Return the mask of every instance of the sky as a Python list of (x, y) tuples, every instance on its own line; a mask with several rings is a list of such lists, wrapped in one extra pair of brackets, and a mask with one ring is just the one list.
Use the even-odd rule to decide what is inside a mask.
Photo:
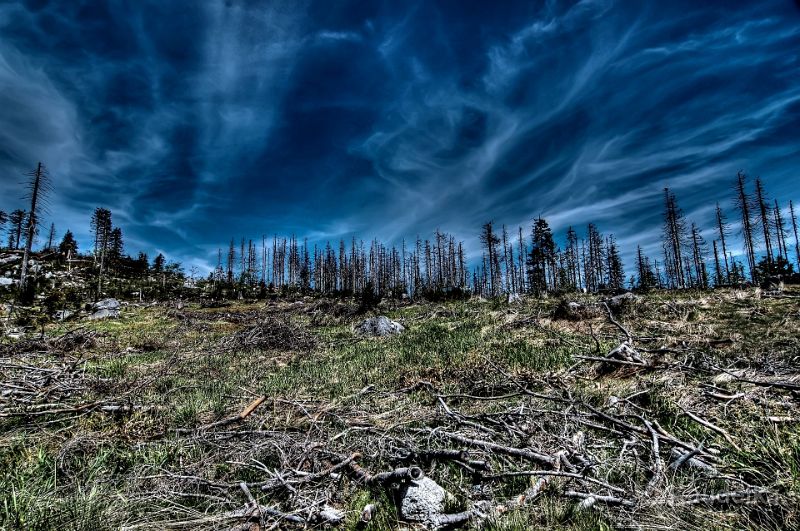
[(570, 224), (582, 231), (589, 221), (616, 237), (629, 258), (638, 243), (655, 255), (658, 251), (664, 186), (671, 187), (688, 218), (711, 233), (715, 200), (734, 217), (731, 186), (738, 170), (762, 177), (771, 198), (800, 200), (800, 5), (792, 0), (750, 2), (474, 1), (214, 0), (168, 1), (0, 1), (0, 210), (23, 207), (22, 175), (41, 161), (49, 168), (53, 184), (47, 220), (75, 233), (83, 249), (90, 248), (89, 219), (94, 207), (108, 207), (124, 233), (127, 252), (164, 253), (167, 257), (204, 270), (216, 264), (217, 248), (234, 239), (293, 233), (312, 242), (356, 237), (394, 242), (429, 235), (437, 228), (462, 238), (473, 257), (480, 253), (478, 230), (485, 221), (529, 228), (534, 217), (545, 216), (560, 239)]

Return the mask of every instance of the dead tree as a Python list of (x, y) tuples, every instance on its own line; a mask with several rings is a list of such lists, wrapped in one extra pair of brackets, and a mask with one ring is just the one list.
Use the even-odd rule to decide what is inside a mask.
[(498, 279), (499, 261), (497, 250), (497, 246), (501, 241), (495, 234), (493, 230), (493, 223), (491, 221), (483, 225), (480, 239), (487, 253), (488, 281), (489, 285), (488, 288), (490, 296), (495, 296), (499, 294), (497, 283)]
[(517, 292), (515, 277), (516, 277), (515, 266), (513, 255), (513, 247), (509, 246), (507, 229), (505, 225), (502, 226), (502, 242), (504, 255), (504, 259), (503, 261), (506, 269), (505, 280), (506, 291), (513, 293)]
[(226, 270), (226, 279), (228, 284), (233, 284), (234, 278), (234, 274), (235, 252), (236, 254), (234, 241), (235, 240), (231, 239), (227, 255)]
[(51, 223), (51, 225), (48, 236), (48, 243), (46, 247), (46, 250), (51, 251), (54, 247), (54, 241), (56, 237), (55, 223)]
[(741, 218), (741, 231), (750, 274), (752, 280), (756, 272), (755, 247), (753, 231), (753, 223), (751, 211), (751, 207), (752, 201), (745, 188), (746, 175), (740, 171), (737, 175), (735, 204), (739, 210)]
[(673, 286), (679, 288), (687, 287), (687, 279), (683, 267), (684, 262), (683, 255), (683, 248), (686, 243), (686, 224), (681, 210), (677, 205), (674, 194), (667, 188), (664, 189), (665, 201), (664, 226), (665, 254), (665, 259), (669, 266), (668, 270), (675, 277), (670, 279)]
[(526, 278), (524, 263), (525, 258), (528, 253), (527, 245), (523, 237), (523, 231), (522, 227), (518, 227), (518, 242), (517, 263), (518, 279), (517, 283), (520, 292), (525, 292), (527, 288), (526, 289), (525, 276)]
[[(724, 215), (718, 203), (717, 202), (716, 212), (717, 226), (719, 233), (723, 258), (725, 269), (725, 282), (730, 284), (730, 272), (727, 254), (726, 236), (729, 232), (729, 228)], [(718, 274), (717, 284), (721, 283), (721, 278)]]
[(572, 285), (572, 289), (579, 289), (581, 286), (581, 277), (578, 246), (578, 237), (576, 232), (572, 226), (570, 226), (567, 231), (566, 261), (567, 263), (567, 276)]
[(23, 291), (27, 281), (28, 263), (31, 250), (36, 231), (38, 216), (40, 212), (42, 199), (49, 188), (49, 180), (46, 168), (39, 162), (36, 169), (29, 173), (30, 181), (29, 185), (31, 204), (28, 215), (26, 240), (20, 276), (20, 287)]
[(755, 181), (756, 201), (758, 216), (758, 221), (762, 230), (766, 256), (765, 256), (768, 266), (772, 264), (774, 260), (773, 246), (771, 239), (771, 233), (770, 208), (769, 208), (761, 179), (758, 176)]
[(26, 211), (19, 209), (12, 211), (8, 218), (10, 226), (8, 236), (8, 245), (10, 249), (19, 249), (27, 215)]
[(95, 257), (95, 261), (99, 266), (97, 292), (98, 298), (102, 290), (102, 282), (105, 269), (105, 263), (107, 256), (111, 239), (112, 227), (112, 215), (109, 209), (102, 208), (96, 208), (91, 220), (91, 230), (95, 236), (95, 247), (94, 251)]
[(8, 215), (4, 211), (0, 210), (0, 231), (1, 233), (8, 219)]
[(701, 289), (708, 289), (708, 278), (705, 260), (705, 242), (697, 226), (693, 223), (691, 228), (692, 248), (693, 261), (696, 283)]
[(779, 205), (777, 200), (775, 200), (775, 204), (773, 212), (774, 216), (774, 225), (779, 256), (783, 257), (788, 262), (789, 259), (785, 236), (785, 226)]
[[(712, 240), (715, 264), (715, 286), (719, 286), (723, 283), (722, 279), (723, 279), (720, 263), (717, 245), (717, 240)], [(729, 275), (726, 263), (726, 282), (729, 281)]]
[(585, 272), (585, 286), (588, 291), (595, 292), (603, 287), (606, 270), (606, 265), (604, 239), (602, 235), (594, 224), (590, 223), (587, 227), (587, 243), (588, 248), (585, 255), (584, 274)]
[(795, 248), (796, 260), (798, 268), (798, 271), (800, 271), (800, 242), (798, 238), (797, 219), (794, 210), (793, 206), (793, 202), (790, 200), (789, 204), (790, 208), (790, 214), (794, 236), (795, 242)]

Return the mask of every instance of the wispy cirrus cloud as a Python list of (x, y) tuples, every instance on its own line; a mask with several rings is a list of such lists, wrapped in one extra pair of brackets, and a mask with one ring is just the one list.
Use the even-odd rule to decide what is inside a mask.
[(160, 249), (173, 258), (205, 267), (216, 262), (216, 248), (233, 237), (292, 232), (313, 240), (374, 236), (395, 241), (440, 228), (463, 236), (473, 257), (480, 252), (476, 232), (484, 221), (528, 227), (533, 216), (544, 215), (558, 232), (595, 221), (603, 231), (614, 232), (630, 254), (639, 242), (656, 254), (663, 187), (673, 188), (687, 215), (705, 228), (711, 224), (710, 201), (728, 202), (730, 182), (740, 168), (763, 176), (772, 194), (785, 199), (797, 196), (795, 129), (800, 120), (799, 10), (780, 0), (732, 9), (686, 2), (637, 5), (585, 0), (568, 4), (515, 2), (466, 10), (457, 5), (420, 2), (410, 5), (343, 3), (323, 8), (313, 3), (208, 0), (189, 4), (144, 1), (131, 4), (9, 2), (0, 7), (0, 209), (16, 208), (20, 174), (41, 159), (49, 165), (57, 183), (52, 212), (59, 229), (71, 228), (88, 243), (88, 216), (94, 206), (108, 206), (125, 232), (129, 250)]

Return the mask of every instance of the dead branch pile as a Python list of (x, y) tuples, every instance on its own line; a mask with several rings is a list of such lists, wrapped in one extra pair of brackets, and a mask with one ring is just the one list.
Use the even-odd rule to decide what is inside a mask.
[(96, 347), (98, 339), (102, 337), (102, 333), (80, 327), (55, 337), (27, 337), (8, 343), (0, 344), (0, 356), (10, 356), (22, 354), (41, 353), (67, 353)]
[(260, 310), (239, 311), (209, 312), (195, 311), (184, 309), (182, 311), (183, 315), (182, 319), (188, 319), (204, 321), (224, 321), (235, 324), (251, 323), (260, 318), (261, 314)]
[(320, 326), (340, 324), (354, 317), (358, 312), (357, 306), (333, 300), (323, 299), (306, 306), (305, 313), (311, 316), (311, 323), (315, 326)]
[(317, 339), (303, 327), (285, 318), (269, 315), (255, 324), (247, 327), (222, 340), (225, 349), (263, 350), (290, 351), (311, 351), (317, 346)]
[[(747, 521), (760, 528), (798, 527), (798, 499), (790, 471), (754, 466), (749, 457), (760, 452), (734, 418), (777, 428), (798, 422), (796, 373), (781, 375), (715, 365), (720, 359), (650, 329), (636, 336), (606, 302), (599, 305), (611, 333), (599, 337), (589, 328), (597, 347), (596, 356), (572, 355), (577, 363), (556, 373), (527, 372), (525, 368), (505, 369), (488, 354), (464, 377), (449, 380), (410, 375), (413, 385), (400, 388), (366, 386), (357, 393), (332, 399), (324, 392), (294, 390), (242, 398), (240, 408), (184, 425), (160, 426), (135, 443), (137, 451), (150, 445), (179, 449), (178, 458), (137, 463), (117, 486), (134, 506), (126, 529), (258, 529), (362, 527), (377, 518), (388, 518), (388, 528), (400, 521), (431, 529), (477, 526), (523, 508), (534, 514), (566, 506), (571, 514), (600, 513), (618, 527), (680, 528), (673, 515), (686, 515), (685, 523), (719, 519), (734, 528)], [(63, 361), (1, 358), (0, 415), (8, 411), (17, 416), (98, 411), (139, 412), (146, 394), (117, 393), (105, 401), (76, 400), (86, 386), (79, 366)], [(227, 349), (312, 350), (316, 337), (290, 318), (261, 314), (259, 321), (222, 340)], [(59, 457), (59, 467), (69, 469), (76, 454), (98, 451), (94, 440), (74, 439)], [(161, 389), (155, 384), (172, 368), (168, 365), (137, 388)], [(600, 341), (611, 338), (617, 346), (603, 354)], [(199, 358), (186, 355), (184, 368), (196, 369)], [(527, 326), (546, 327), (537, 316)], [(599, 377), (613, 369), (615, 378)], [(180, 384), (168, 390), (181, 393)]]
[[(776, 477), (746, 468), (737, 457), (746, 443), (718, 424), (715, 414), (717, 402), (728, 404), (751, 396), (754, 403), (771, 403), (768, 398), (756, 397), (754, 389), (778, 393), (795, 390), (794, 382), (758, 379), (724, 371), (726, 382), (750, 386), (735, 393), (706, 369), (685, 363), (690, 351), (634, 347), (638, 339), (601, 303), (610, 324), (625, 338), (607, 356), (575, 356), (583, 360), (566, 371), (541, 378), (510, 374), (489, 360), (478, 372), (488, 376), (469, 382), (461, 393), (447, 393), (426, 380), (402, 389), (378, 391), (371, 386), (330, 403), (319, 399), (258, 399), (241, 413), (195, 429), (179, 429), (175, 434), (206, 458), (178, 469), (143, 470), (139, 476), (140, 488), (172, 503), (191, 498), (202, 507), (194, 517), (176, 522), (173, 517), (169, 526), (256, 524), (262, 528), (335, 526), (345, 521), (366, 523), (376, 514), (375, 500), (383, 499), (398, 519), (433, 529), (490, 521), (506, 512), (539, 503), (541, 498), (573, 504), (575, 511), (603, 511), (621, 526), (635, 527), (645, 521), (654, 522), (677, 510), (742, 512), (768, 526), (779, 526), (783, 509), (798, 503)], [(596, 363), (652, 372), (664, 371), (664, 383), (640, 381), (638, 390), (602, 399), (577, 392), (588, 375), (596, 377)], [(676, 395), (675, 414), (696, 426), (706, 436), (680, 435), (668, 424), (658, 402), (669, 382), (686, 373), (706, 375), (707, 380), (690, 400)], [(297, 330), (284, 320), (273, 335), (264, 336), (265, 322), (234, 336), (239, 345), (260, 345), (264, 337), (289, 343)], [(371, 492), (370, 502), (349, 515), (346, 504), (358, 490)], [(208, 476), (208, 464), (222, 459), (235, 465), (224, 475)], [(655, 362), (651, 355), (679, 354), (683, 359)], [(770, 422), (790, 422), (793, 416), (769, 416)], [(452, 508), (447, 499), (459, 498), (461, 507)]]
[(78, 328), (67, 332), (50, 340), (49, 345), (51, 349), (62, 353), (93, 348), (97, 346), (97, 341), (101, 334), (97, 331)]
[(142, 404), (138, 395), (167, 374), (175, 358), (170, 359), (163, 367), (135, 384), (115, 385), (109, 379), (87, 373), (87, 365), (95, 357), (68, 357), (60, 353), (17, 353), (8, 357), (0, 355), (0, 419), (21, 419), (33, 423), (41, 421), (62, 421), (98, 412), (105, 414), (128, 414), (134, 411), (154, 410), (158, 408)]
[[(704, 511), (746, 509), (769, 513), (772, 506), (786, 502), (783, 490), (731, 465), (727, 455), (738, 450), (736, 441), (706, 418), (687, 410), (685, 415), (713, 433), (724, 434), (724, 444), (678, 437), (660, 422), (656, 414), (644, 406), (649, 389), (602, 404), (571, 395), (566, 376), (526, 381), (490, 364), (492, 379), (476, 383), (471, 394), (445, 394), (428, 382), (390, 392), (378, 392), (370, 387), (332, 403), (316, 400), (273, 400), (268, 412), (243, 421), (265, 400), (259, 399), (237, 416), (194, 430), (179, 430), (185, 443), (225, 456), (227, 462), (239, 464), (226, 476), (209, 477), (204, 471), (209, 469), (202, 461), (181, 470), (142, 470), (142, 487), (170, 500), (176, 492), (207, 504), (201, 517), (206, 524), (258, 523), (263, 527), (310, 527), (343, 523), (348, 495), (365, 489), (388, 501), (400, 519), (435, 529), (489, 519), (519, 507), (536, 503), (541, 496), (574, 502), (578, 510), (608, 510), (621, 525), (633, 525), (645, 515), (654, 518), (667, 507), (702, 507)], [(407, 502), (411, 486), (421, 485), (424, 477), (428, 491), (440, 492), (440, 499), (419, 513), (420, 502)], [(459, 511), (448, 511), (443, 500), (455, 494), (464, 501)], [(398, 408), (393, 422), (387, 422), (385, 411)], [(421, 404), (411, 396), (428, 396)], [(198, 523), (194, 518), (183, 523), (189, 526)]]
[(86, 392), (85, 371), (84, 360), (78, 359), (70, 361), (55, 360), (52, 356), (30, 355), (24, 356), (20, 353), (12, 357), (0, 357), (0, 417), (36, 415), (53, 410), (59, 410), (64, 407), (63, 402), (75, 396), (80, 396)]

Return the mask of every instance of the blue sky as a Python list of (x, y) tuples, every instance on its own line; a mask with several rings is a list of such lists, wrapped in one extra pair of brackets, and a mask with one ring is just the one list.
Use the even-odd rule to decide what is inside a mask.
[(51, 1), (0, 2), (0, 210), (21, 207), (19, 180), (40, 159), (51, 169), (55, 191), (50, 201), (50, 216), (61, 233), (69, 227), (87, 249), (90, 212), (97, 206), (109, 207), (124, 232), (128, 251), (161, 252), (188, 265), (207, 266), (230, 238), (293, 233), (313, 241), (356, 236), (394, 241), (428, 235), (437, 227), (461, 237), (473, 253), (479, 252), (478, 229), (486, 220), (529, 228), (532, 217), (545, 216), (560, 237), (568, 226), (595, 222), (603, 232), (614, 232), (629, 255), (638, 242), (657, 253), (663, 186), (672, 187), (688, 217), (710, 230), (717, 199), (733, 218), (731, 185), (738, 169), (763, 178), (772, 198), (800, 200), (800, 10), (794, 1), (720, 2), (342, 1)]

